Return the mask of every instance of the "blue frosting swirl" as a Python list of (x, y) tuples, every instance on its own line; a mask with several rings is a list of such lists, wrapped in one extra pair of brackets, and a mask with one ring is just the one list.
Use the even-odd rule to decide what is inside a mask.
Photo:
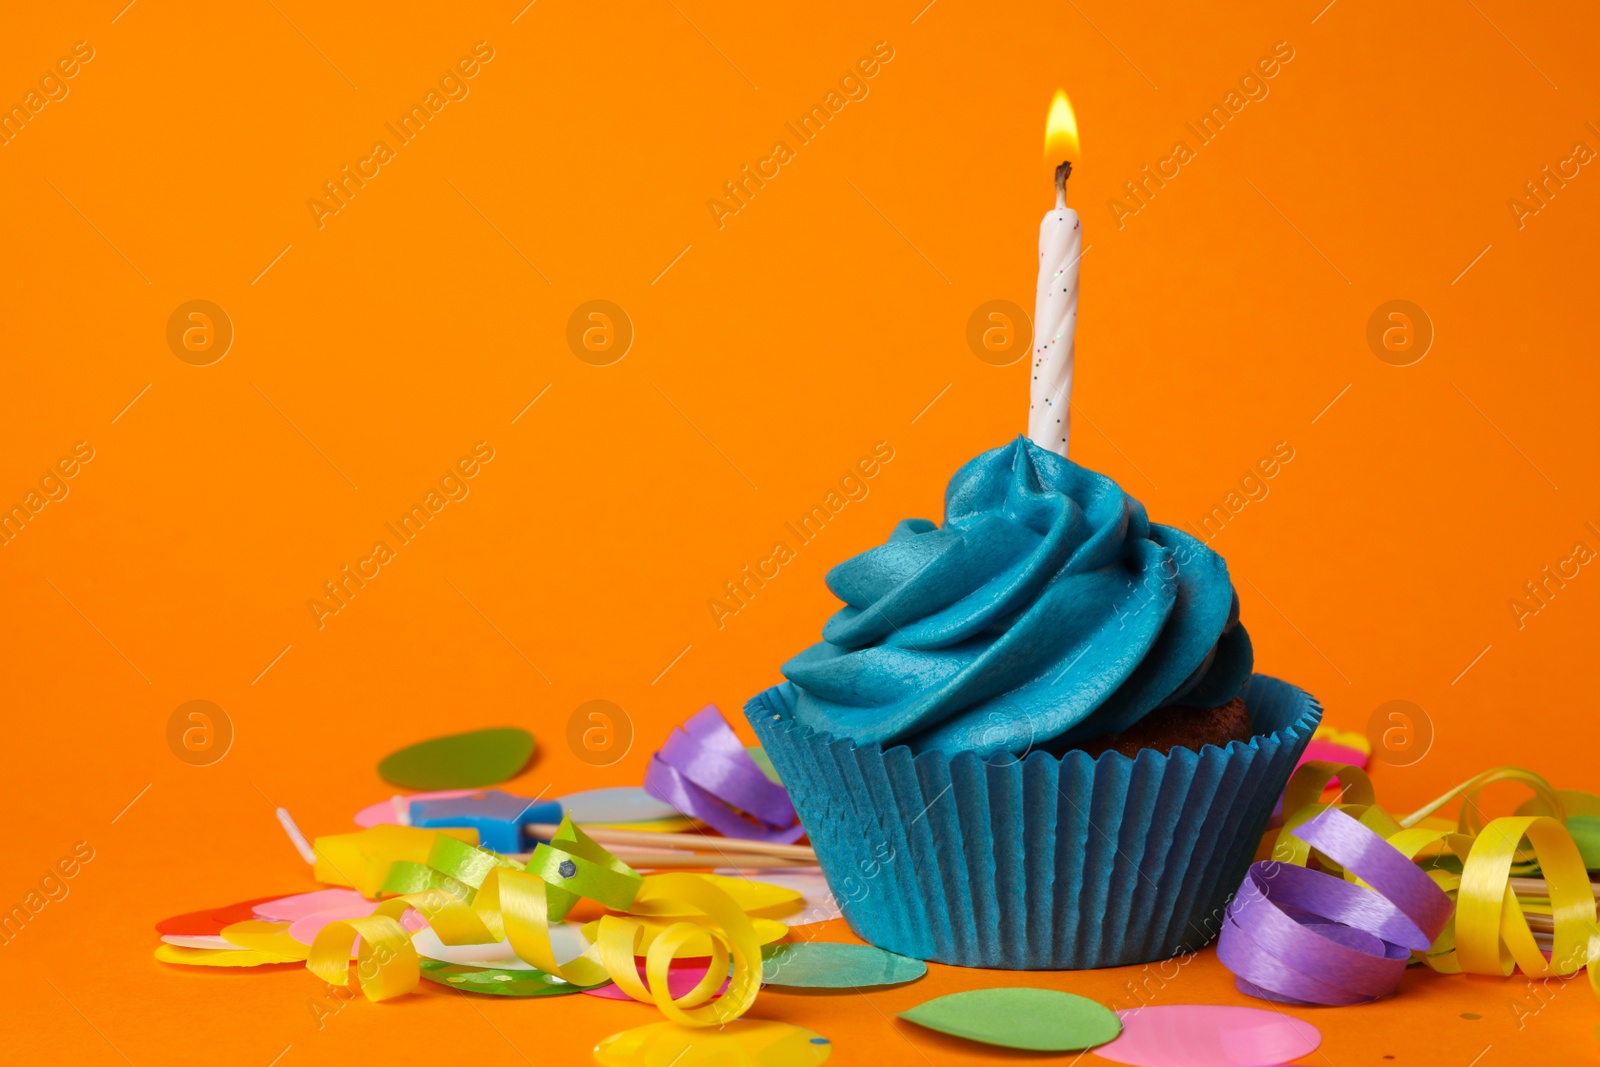
[(920, 519), (903, 520), (884, 544), (833, 567), (825, 581), (845, 605), (823, 627), (823, 641), (785, 663), (783, 672), (800, 690), (794, 717), (806, 726), (863, 743), (906, 744), (915, 750), (1021, 754), (1046, 744), (1056, 748), (1128, 728), (1156, 708), (1175, 705), (1205, 708), (1226, 704), (1251, 676), (1253, 655), (1224, 559), (1178, 529), (1150, 523), (1144, 507), (1112, 481), (1021, 438), (982, 454), (961, 467), (948, 485), (944, 525)]

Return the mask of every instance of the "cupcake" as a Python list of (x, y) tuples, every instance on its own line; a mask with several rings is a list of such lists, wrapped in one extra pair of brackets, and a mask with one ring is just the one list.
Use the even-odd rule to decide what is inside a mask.
[(1024, 969), (1097, 967), (1154, 961), (1198, 948), (1219, 932), (1228, 893), (1241, 882), (1278, 796), (1321, 716), (1319, 704), (1292, 685), (1253, 673), (1253, 651), (1224, 560), (1189, 534), (1150, 522), (1142, 505), (1111, 480), (1020, 438), (967, 462), (948, 484), (944, 524), (906, 519), (882, 545), (832, 568), (826, 584), (845, 605), (823, 626), (822, 641), (782, 666), (787, 681), (750, 701), (745, 710), (792, 799), (849, 923), (862, 938), (898, 954), (960, 965)]

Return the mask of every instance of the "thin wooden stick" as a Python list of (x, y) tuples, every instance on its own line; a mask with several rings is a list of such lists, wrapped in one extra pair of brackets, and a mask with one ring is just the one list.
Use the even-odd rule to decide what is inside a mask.
[[(579, 827), (599, 844), (633, 845), (661, 849), (691, 849), (772, 856), (812, 864), (816, 864), (816, 852), (809, 846), (773, 843), (688, 833), (653, 832)], [(547, 839), (555, 833), (557, 826), (545, 824), (531, 824), (526, 829), (536, 836)]]
[(632, 867), (639, 869), (703, 868), (774, 869), (791, 869), (797, 867), (814, 866), (779, 857), (751, 854), (743, 854), (733, 858), (680, 851), (652, 853), (616, 852), (617, 857)]
[[(733, 858), (678, 850), (663, 852), (648, 852), (620, 847), (615, 852), (616, 857), (634, 868), (643, 870), (684, 869), (791, 869), (799, 867), (813, 866), (790, 859), (764, 855), (744, 854)], [(526, 862), (529, 854), (514, 854), (513, 858)]]

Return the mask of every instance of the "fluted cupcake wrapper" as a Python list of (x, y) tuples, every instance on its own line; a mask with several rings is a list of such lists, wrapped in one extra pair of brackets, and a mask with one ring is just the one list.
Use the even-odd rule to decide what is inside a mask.
[(1019, 969), (1079, 969), (1151, 962), (1199, 948), (1219, 933), (1228, 898), (1244, 877), (1280, 792), (1321, 718), (1322, 709), (1312, 696), (1280, 680), (1255, 674), (1242, 692), (1256, 736), (1223, 748), (1143, 750), (1135, 761), (1113, 751), (1094, 759), (1082, 751), (980, 760), (973, 752), (954, 756), (869, 745), (818, 733), (793, 721), (796, 692), (787, 682), (750, 700), (745, 711), (797, 809), (851, 929), (870, 943), (901, 955), (965, 966)]

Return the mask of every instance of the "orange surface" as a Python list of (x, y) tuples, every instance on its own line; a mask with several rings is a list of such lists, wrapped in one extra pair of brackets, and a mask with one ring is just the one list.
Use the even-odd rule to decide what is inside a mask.
[[(393, 1005), (352, 1005), (318, 1029), (307, 973), (189, 973), (151, 960), (158, 917), (309, 884), (272, 815), (283, 804), (310, 833), (344, 830), (354, 810), (387, 794), (375, 762), (398, 744), (475, 725), (527, 724), (542, 741), (522, 791), (636, 782), (667, 728), (710, 700), (732, 713), (817, 633), (832, 604), (821, 575), (910, 515), (938, 517), (943, 483), (958, 464), (1024, 426), (1028, 370), (975, 359), (963, 338), (971, 310), (996, 298), (1031, 306), (1037, 221), (1051, 202), (1039, 142), (1051, 92), (1072, 94), (1085, 147), (1071, 190), (1086, 227), (1074, 457), (1121, 480), (1159, 520), (1193, 525), (1282, 441), (1295, 455), (1214, 540), (1232, 565), (1261, 667), (1321, 696), (1332, 722), (1358, 731), (1390, 699), (1421, 706), (1434, 738), (1423, 759), (1375, 772), (1383, 799), (1399, 811), (1496, 762), (1524, 764), (1565, 787), (1595, 789), (1591, 711), (1599, 579), (1579, 562), (1534, 615), (1507, 606), (1582, 543), (1600, 549), (1591, 266), (1600, 204), (1593, 11), (1581, 5), (1305, 3), (1124, 8), (1110, 3), (757, 5), (700, 0), (601, 6), (554, 1), (408, 6), (110, 2), (13, 9), (0, 36), (0, 102), (20, 103), (79, 41), (91, 52), (0, 150), (5, 309), (0, 321), (0, 501), (20, 503), (79, 441), (93, 454), (0, 552), (6, 714), (4, 904), (19, 903), (81, 841), (94, 857), (2, 951), (7, 1059), (111, 1063), (564, 1062), (653, 1011), (596, 1000), (473, 1003), (433, 990)], [(1597, 1004), (1579, 985), (1533, 998), (1525, 982), (1412, 973), (1388, 1004), (1304, 1014), (1327, 1034), (1314, 1063), (1524, 1063), (1595, 1056)], [(975, 1062), (978, 1051), (889, 1020), (927, 995), (1016, 978), (939, 968), (923, 983), (862, 998), (762, 994), (755, 1014), (804, 1022), (833, 1038), (837, 1062)], [(308, 605), (480, 441), (494, 452), (457, 499), (320, 628)], [(895, 455), (825, 530), (720, 627), (708, 605), (880, 441)], [(1403, 368), (1378, 360), (1365, 340), (1369, 315), (1394, 298), (1423, 307), (1437, 334), (1425, 359)], [(567, 349), (568, 315), (593, 298), (626, 308), (637, 335), (621, 362), (593, 367)], [(596, 769), (567, 747), (567, 717), (593, 698), (625, 708), (635, 741), (620, 763)], [(224, 708), (235, 738), (220, 763), (189, 766), (168, 749), (168, 716), (196, 698)], [(223, 308), (236, 334), (223, 360), (195, 367), (168, 348), (168, 317), (197, 298)], [(479, 41), (492, 53), (414, 139), (377, 164), (371, 147)], [(785, 131), (881, 41), (893, 55), (809, 145)], [(1187, 131), (1281, 42), (1294, 54), (1208, 145)], [(706, 204), (783, 139), (796, 149), (744, 208), (719, 220)], [(1157, 1002), (1240, 1001), (1210, 952), (1156, 994)], [(1181, 137), (1195, 152), (1136, 214), (1107, 206), (1145, 166), (1162, 167)], [(1124, 1001), (1137, 969), (1020, 979)], [(307, 207), (348, 164), (370, 178), (335, 215)], [(1511, 208), (1549, 164), (1548, 199)]]

